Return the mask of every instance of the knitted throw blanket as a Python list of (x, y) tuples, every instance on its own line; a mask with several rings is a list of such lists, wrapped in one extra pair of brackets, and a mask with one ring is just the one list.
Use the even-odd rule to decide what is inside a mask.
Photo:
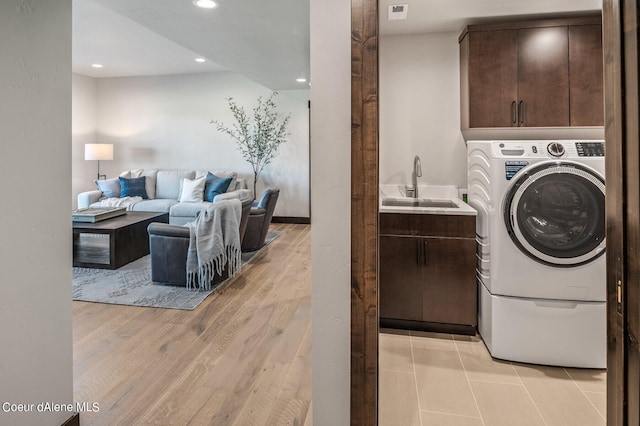
[(241, 219), (242, 205), (239, 199), (232, 199), (213, 203), (199, 214), (195, 221), (186, 224), (190, 231), (190, 241), (187, 256), (187, 289), (210, 290), (212, 281), (216, 274), (220, 275), (227, 265), (229, 277), (234, 276), (241, 266), (241, 243), (239, 233), (239, 227)]
[(136, 196), (135, 197), (127, 196), (128, 197), (116, 198), (110, 198), (104, 199), (100, 201), (100, 207), (126, 207), (129, 212), (132, 208), (137, 202), (142, 201), (142, 197)]

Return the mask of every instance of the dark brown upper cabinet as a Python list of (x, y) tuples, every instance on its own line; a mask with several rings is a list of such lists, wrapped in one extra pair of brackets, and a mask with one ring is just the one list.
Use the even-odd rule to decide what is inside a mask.
[(517, 83), (517, 30), (499, 30), (497, 31), (476, 32), (467, 36), (461, 45), (463, 49), (468, 51), (468, 79), (468, 113), (470, 127), (504, 127), (517, 126), (516, 105), (516, 100), (518, 96)]
[(602, 28), (600, 24), (593, 25), (573, 26), (569, 27), (570, 95), (571, 126), (604, 126), (603, 78), (602, 35)]
[(568, 27), (548, 27), (546, 28), (532, 28), (518, 30), (518, 61), (517, 65), (518, 85), (518, 103), (516, 111), (519, 126), (528, 127), (544, 127), (548, 126), (563, 127), (570, 125), (569, 112), (569, 71), (568, 48)]
[(468, 26), (460, 37), (461, 73), (461, 129), (478, 128), (603, 126), (603, 105), (602, 100), (603, 72), (602, 44), (600, 16), (589, 17), (518, 22)]

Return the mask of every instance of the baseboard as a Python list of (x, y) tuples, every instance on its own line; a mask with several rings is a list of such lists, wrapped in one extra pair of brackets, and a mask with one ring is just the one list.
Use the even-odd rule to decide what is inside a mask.
[(403, 320), (380, 318), (380, 327), (389, 328), (433, 332), (453, 334), (472, 335), (476, 334), (476, 325), (468, 325), (450, 324)]
[(61, 426), (80, 426), (80, 414), (78, 413), (74, 413), (68, 420), (64, 422)]
[(271, 222), (274, 223), (280, 223), (301, 224), (310, 224), (311, 222), (310, 218), (300, 217), (291, 217), (277, 216), (273, 216)]

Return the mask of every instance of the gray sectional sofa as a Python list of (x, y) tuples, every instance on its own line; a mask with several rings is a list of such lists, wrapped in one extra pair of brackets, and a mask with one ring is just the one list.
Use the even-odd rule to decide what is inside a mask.
[[(210, 171), (204, 170), (154, 170), (144, 171), (140, 169), (124, 172), (119, 176), (127, 179), (145, 176), (145, 186), (147, 197), (143, 199), (127, 200), (127, 208), (132, 211), (157, 212), (168, 212), (170, 216), (170, 224), (182, 225), (194, 220), (198, 213), (209, 205), (210, 201), (180, 201), (184, 179), (194, 180), (207, 175)], [(78, 208), (101, 207), (124, 201), (120, 196), (120, 187), (118, 178), (105, 181), (97, 181), (96, 184), (104, 189), (84, 192), (78, 195)], [(215, 196), (212, 202), (232, 198), (238, 198), (242, 201), (253, 198), (252, 191), (248, 189), (245, 180), (237, 178), (236, 172), (220, 171), (211, 170), (210, 173), (220, 178), (233, 178), (226, 192)]]

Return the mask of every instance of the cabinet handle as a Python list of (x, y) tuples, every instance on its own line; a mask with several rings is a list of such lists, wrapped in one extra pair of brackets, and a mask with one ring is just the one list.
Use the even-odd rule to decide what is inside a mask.
[(517, 124), (517, 102), (514, 100), (511, 105), (512, 120), (512, 124), (515, 125)]
[(525, 121), (525, 114), (524, 101), (520, 101), (518, 106), (519, 126), (523, 126)]
[(421, 240), (419, 239), (418, 238), (416, 242), (417, 246), (417, 251), (416, 249), (417, 255), (417, 264), (420, 265), (422, 261), (422, 255), (421, 251), (422, 247)]
[(423, 248), (423, 258), (424, 264), (425, 266), (428, 262), (428, 240), (424, 240), (423, 243), (424, 243)]

